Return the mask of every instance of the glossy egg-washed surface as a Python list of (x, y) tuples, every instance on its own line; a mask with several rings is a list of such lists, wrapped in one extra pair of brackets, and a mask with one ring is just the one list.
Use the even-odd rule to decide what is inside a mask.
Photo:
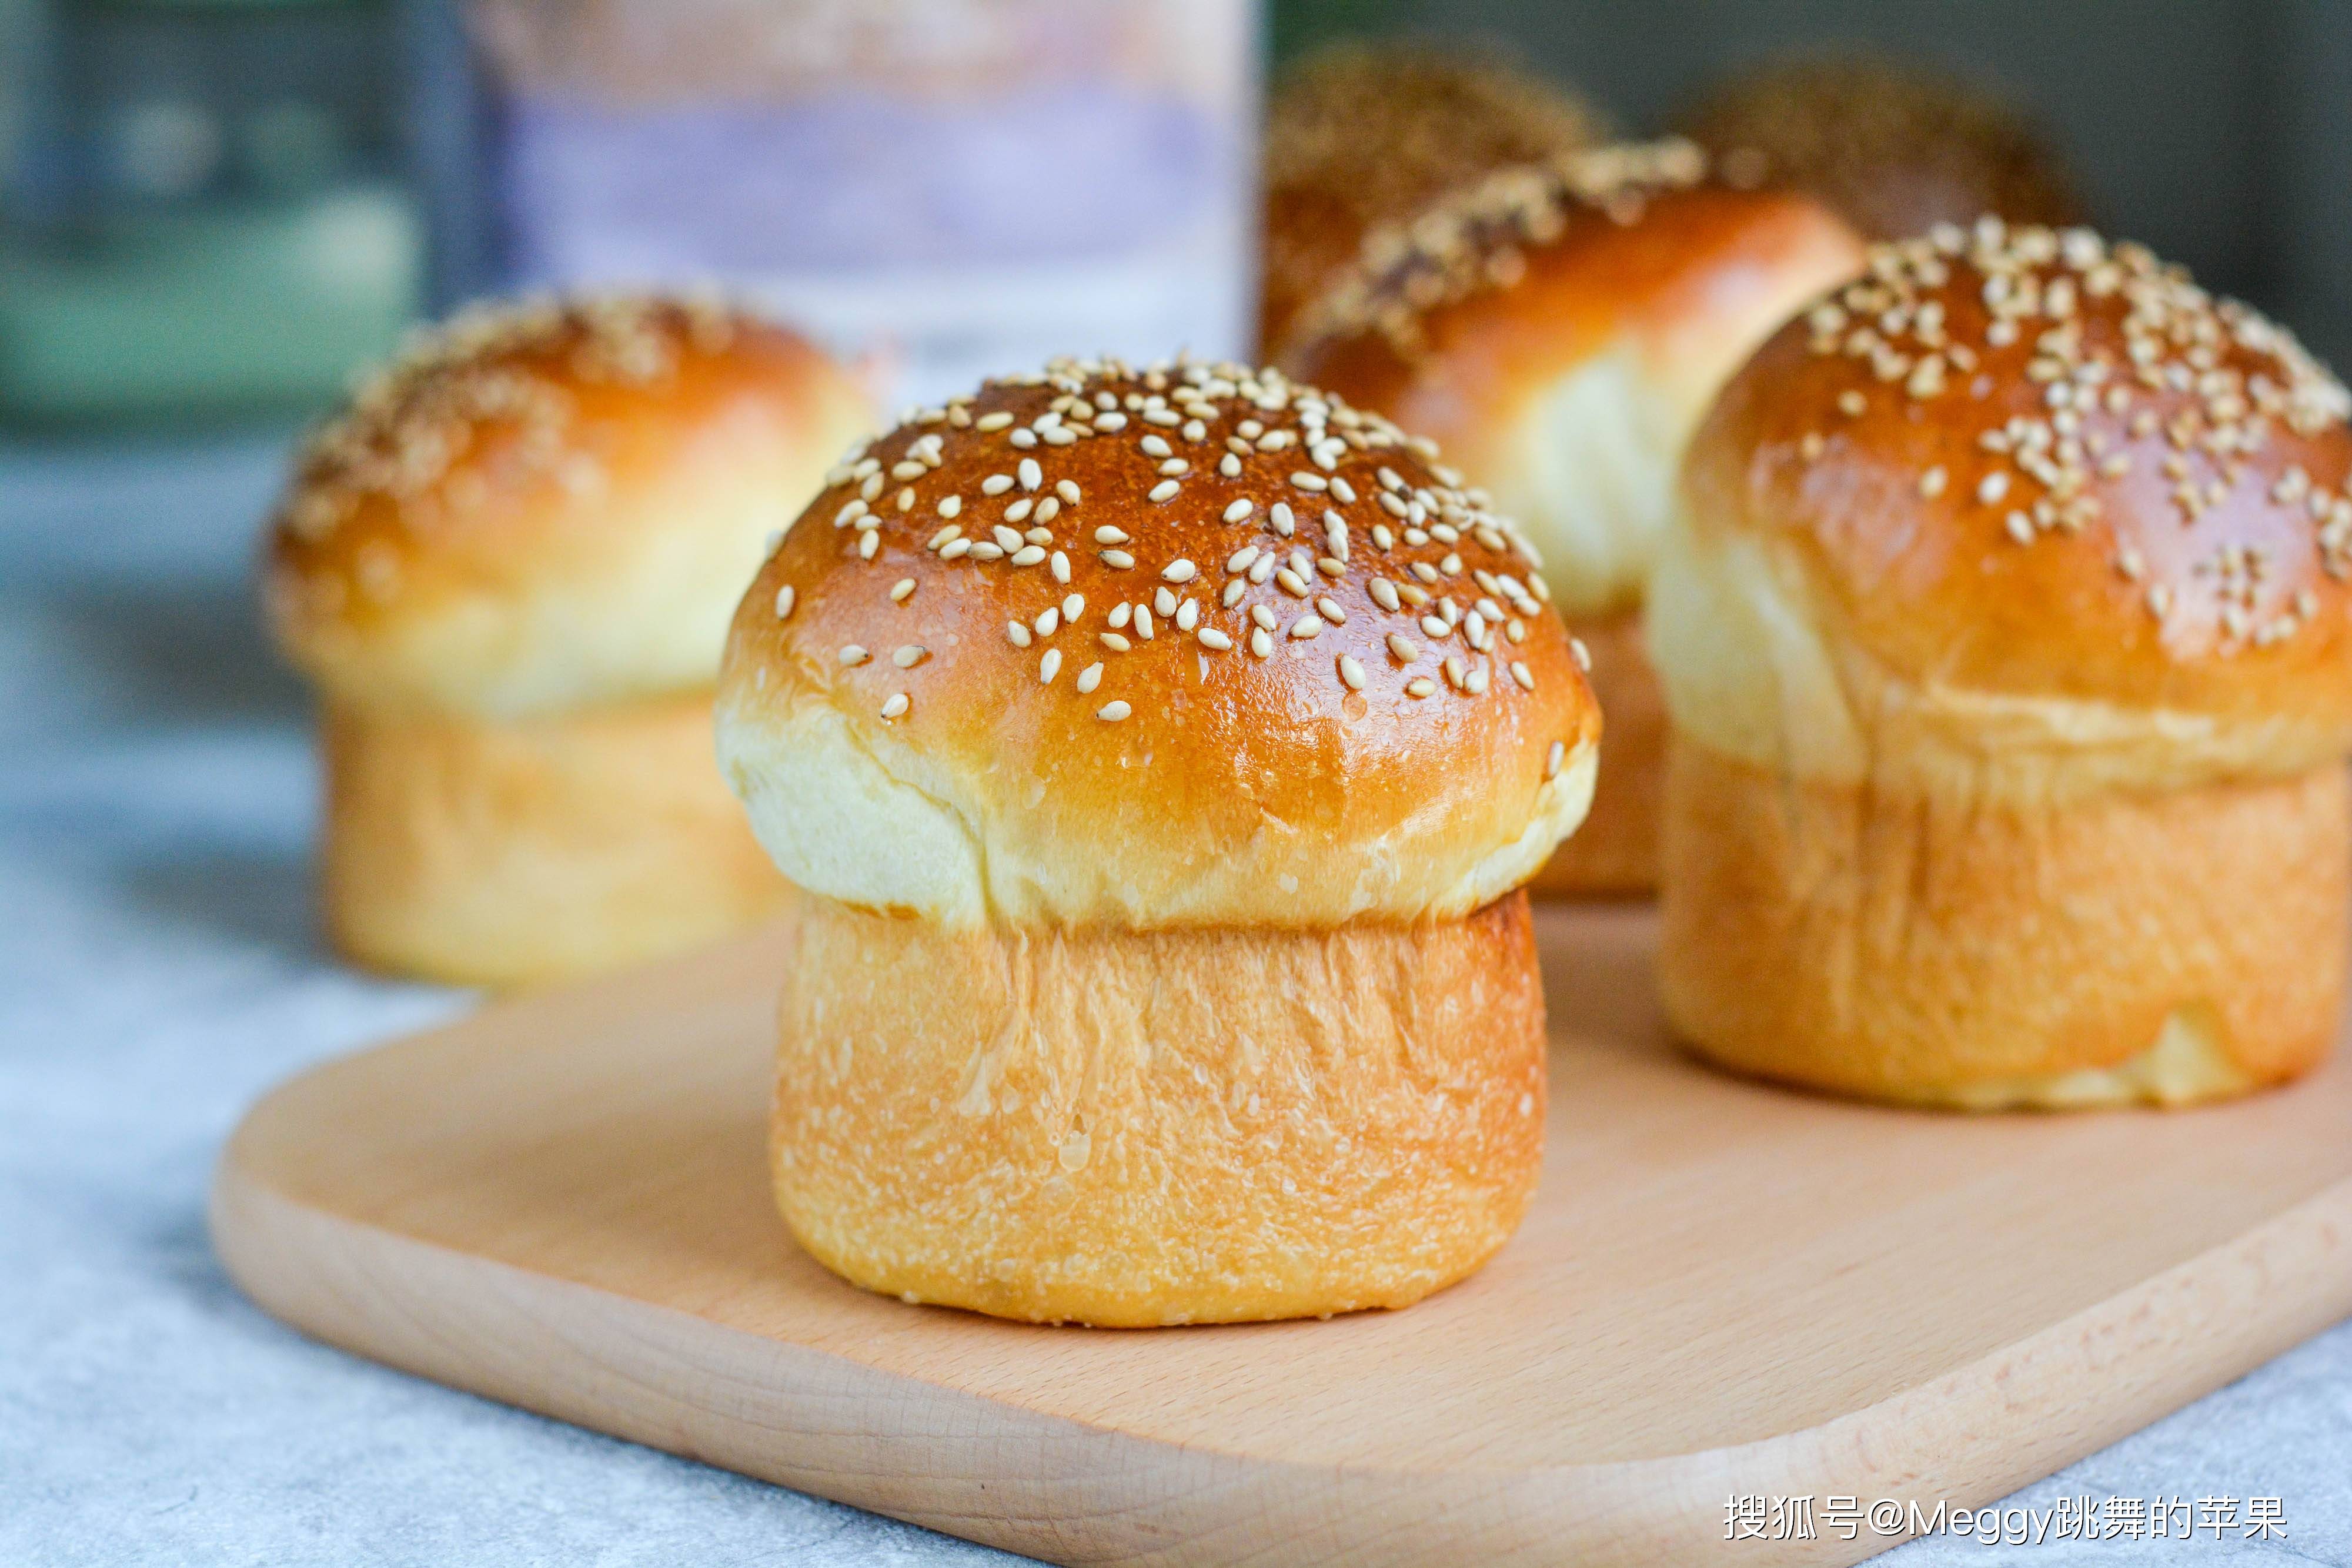
[(841, 443), (871, 423), (863, 394), (824, 354), (793, 334), (715, 302), (613, 295), (475, 307), (420, 337), (307, 442), (273, 524), (266, 564), (271, 619), (291, 656), (340, 693), (365, 700), (512, 712), (709, 686), (728, 615), (765, 538), (797, 512)]
[(2292, 710), (2299, 725), (2352, 727), (2352, 631), (2346, 615), (2352, 567), (2352, 443), (2345, 389), (2282, 329), (2240, 304), (2213, 298), (2137, 246), (1990, 221), (1873, 249), (1869, 272), (1784, 328), (1730, 383), (1693, 443), (1685, 476), (1686, 523), (1698, 548), (1746, 534), (1794, 553), (1836, 640), (1861, 650), (1905, 682), (2006, 695), (2075, 699), (2255, 721)]
[[(985, 890), (950, 908), (919, 898), (917, 912), (1151, 925), (1257, 920), (1286, 925), (1461, 914), (1517, 884), (1580, 814), (1601, 717), (1528, 549), (1482, 497), (1382, 420), (1267, 372), (1234, 365), (1062, 362), (914, 416), (847, 456), (742, 601), (721, 679), (721, 753), (786, 872), (847, 903), (885, 902), (891, 877), (810, 864), (811, 793), (911, 789), (905, 810), (945, 820)], [(767, 788), (815, 747), (841, 762), (789, 791)], [(899, 848), (885, 830), (870, 858), (886, 863)]]
[(1300, 375), (1436, 439), (1475, 476), (1502, 439), (1517, 435), (1517, 414), (1530, 398), (1592, 355), (1624, 342), (1635, 345), (1662, 393), (1694, 405), (1692, 423), (1720, 382), (1790, 309), (1860, 268), (1862, 244), (1826, 211), (1802, 196), (1740, 190), (1709, 176), (1706, 162), (1686, 143), (1670, 141), (1597, 150), (1499, 172), (1425, 211), (1415, 222), (1374, 235), (1311, 313), (1286, 364)]

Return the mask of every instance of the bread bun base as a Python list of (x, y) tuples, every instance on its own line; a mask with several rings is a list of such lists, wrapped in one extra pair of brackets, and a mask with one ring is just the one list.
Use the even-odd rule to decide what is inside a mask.
[(775, 914), (792, 893), (752, 837), (713, 759), (709, 697), (698, 695), (512, 723), (443, 716), (390, 715), (330, 703), (321, 721), (326, 781), (322, 893), (330, 936), (342, 952), (373, 968), (462, 984), (521, 987), (575, 977), (683, 949)]
[(1664, 1004), (1675, 1029), (1701, 1053), (1736, 1071), (1873, 1099), (1977, 1109), (2187, 1103), (2225, 1097), (2295, 1077), (2323, 1059), (2336, 1031), (2345, 980), (2352, 864), (2347, 772), (2336, 765), (2284, 779), (2219, 784), (2151, 794), (2111, 793), (2054, 806), (1978, 802), (1805, 781), (1732, 759), (1677, 733), (1669, 745), (1663, 843), (1665, 890), (1659, 964)]
[(1122, 1327), (1278, 1319), (1405, 1306), (1473, 1271), (1502, 1245), (1527, 1209), (1538, 1170), (1545, 1094), (1543, 1004), (1528, 903), (1517, 893), (1459, 921), (1293, 932), (1239, 927), (1148, 933), (1031, 927), (959, 930), (808, 897), (783, 992), (772, 1152), (777, 1197), (791, 1231), (818, 1261), (867, 1290), (1015, 1319)]
[(1663, 793), (1667, 722), (1660, 683), (1646, 651), (1640, 612), (1588, 618), (1568, 617), (1569, 629), (1584, 643), (1593, 661), (1587, 677), (1602, 711), (1601, 762), (1590, 810), (1577, 832), (1562, 842), (1528, 884), (1536, 897), (1649, 897), (1657, 890), (1659, 816)]

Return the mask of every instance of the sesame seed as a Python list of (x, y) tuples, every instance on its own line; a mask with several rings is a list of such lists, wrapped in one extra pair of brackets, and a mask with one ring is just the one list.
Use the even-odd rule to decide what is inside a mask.
[(1013, 423), (1013, 416), (1008, 412), (999, 411), (982, 416), (974, 421), (973, 427), (980, 432), (991, 433), (1006, 428)]
[(1102, 677), (1104, 665), (1099, 661), (1082, 669), (1076, 678), (1076, 688), (1082, 694), (1090, 694), (1097, 688)]
[(1115, 546), (1129, 543), (1130, 537), (1123, 530), (1110, 525), (1096, 528), (1093, 537), (1097, 545)]
[(779, 588), (774, 600), (775, 617), (779, 621), (789, 619), (793, 612), (796, 601), (795, 588), (788, 584)]
[(1931, 498), (1941, 495), (1947, 486), (1948, 477), (1946, 469), (1941, 466), (1935, 466), (1927, 470), (1920, 477), (1918, 484), (1918, 492), (1922, 497)]
[(1415, 677), (1406, 684), (1405, 690), (1410, 696), (1416, 698), (1425, 698), (1434, 694), (1437, 689), (1436, 684), (1426, 677)]
[(906, 693), (900, 692), (893, 695), (886, 700), (880, 710), (880, 716), (887, 720), (895, 719), (908, 713), (911, 701)]
[(1291, 638), (1300, 640), (1311, 640), (1320, 634), (1323, 622), (1318, 616), (1303, 615), (1291, 624), (1288, 634)]
[(1167, 479), (1156, 485), (1148, 492), (1147, 499), (1154, 503), (1163, 503), (1171, 498), (1178, 493), (1179, 486), (1174, 479)]
[(1152, 603), (1153, 609), (1163, 617), (1174, 615), (1176, 605), (1175, 594), (1164, 585), (1155, 590)]
[(1097, 710), (1097, 717), (1103, 721), (1111, 722), (1122, 721), (1129, 716), (1132, 711), (1129, 704), (1122, 700), (1115, 700)]
[(1033, 492), (1040, 488), (1043, 483), (1042, 471), (1034, 457), (1023, 457), (1017, 466), (1017, 476), (1022, 488)]
[(1097, 634), (1097, 641), (1104, 646), (1113, 651), (1123, 653), (1130, 651), (1133, 645), (1128, 637), (1118, 632), (1107, 631)]
[(1443, 640), (1451, 634), (1453, 628), (1444, 618), (1436, 615), (1425, 615), (1421, 619), (1420, 625), (1424, 633), (1436, 640)]
[(2010, 486), (2010, 479), (2007, 473), (1996, 470), (1986, 475), (1979, 484), (1976, 494), (1979, 501), (1986, 505), (1995, 505), (2007, 495)]
[(1041, 660), (1038, 677), (1041, 685), (1051, 684), (1059, 671), (1062, 661), (1062, 652), (1058, 648), (1046, 650)]
[(909, 577), (898, 580), (890, 590), (889, 596), (894, 602), (904, 603), (914, 593), (917, 585), (915, 580)]
[(1842, 392), (1837, 399), (1837, 406), (1840, 412), (1849, 417), (1859, 417), (1866, 409), (1866, 400), (1861, 392), (1850, 389)]
[(1234, 646), (1230, 636), (1217, 628), (1205, 626), (1199, 629), (1197, 637), (1202, 645), (1219, 652), (1228, 651)]
[(2033, 541), (2034, 530), (2032, 520), (2024, 512), (2013, 510), (2008, 514), (2005, 522), (2005, 529), (2011, 538), (2020, 544), (2029, 544)]
[(877, 552), (879, 546), (878, 531), (868, 529), (860, 534), (857, 552), (861, 559), (871, 560)]
[(957, 495), (950, 495), (941, 498), (936, 505), (937, 514), (944, 518), (952, 518), (960, 515), (963, 504), (961, 497)]
[(1250, 516), (1254, 508), (1253, 504), (1247, 497), (1242, 497), (1231, 502), (1223, 514), (1223, 520), (1228, 524), (1239, 522)]
[[(1019, 523), (1027, 518), (1033, 510), (1033, 503), (1028, 497), (1021, 497), (1009, 504), (1004, 510), (1003, 516), (1007, 523)], [(1007, 549), (1015, 548), (1008, 544)]]
[(992, 474), (983, 478), (980, 488), (984, 496), (992, 497), (1012, 489), (1015, 482), (1012, 476), (1003, 474)]
[[(929, 654), (929, 649), (919, 644), (908, 644), (898, 647), (892, 655), (894, 664), (900, 668), (910, 668), (922, 662)], [(1026, 630), (1015, 622), (1012, 625), (1020, 634), (1016, 641), (1026, 643)]]
[(1580, 671), (1590, 674), (1592, 667), (1592, 660), (1588, 647), (1580, 638), (1571, 636), (1570, 641), (1571, 653)]
[(1322, 617), (1335, 625), (1346, 623), (1347, 619), (1346, 613), (1335, 601), (1326, 595), (1316, 599), (1316, 609)]
[(940, 548), (939, 554), (942, 560), (959, 559), (972, 549), (972, 541), (963, 538), (956, 538), (950, 540)]
[(1080, 502), (1082, 494), (1080, 487), (1074, 482), (1066, 478), (1055, 481), (1054, 488), (1058, 498), (1066, 504), (1075, 506)]
[(1328, 482), (1323, 476), (1310, 471), (1296, 471), (1289, 476), (1289, 482), (1296, 487), (1314, 492), (1322, 492), (1328, 489)]
[(1007, 438), (1010, 443), (1016, 447), (1025, 449), (1034, 448), (1039, 439), (1031, 430), (1016, 428), (1010, 432)]
[(1151, 640), (1154, 634), (1153, 622), (1150, 610), (1139, 603), (1134, 606), (1131, 624), (1138, 637), (1146, 641)]
[(1262, 628), (1252, 631), (1249, 645), (1252, 653), (1262, 660), (1270, 656), (1274, 647), (1269, 632)]
[(1223, 607), (1230, 609), (1241, 599), (1248, 585), (1244, 579), (1236, 578), (1227, 583), (1221, 598)]
[(1183, 582), (1191, 580), (1196, 576), (1197, 569), (1193, 562), (1186, 559), (1179, 558), (1161, 570), (1160, 577), (1169, 582)]
[(1061, 605), (1064, 622), (1074, 625), (1079, 619), (1086, 606), (1084, 595), (1074, 593), (1066, 597)]
[(1410, 664), (1416, 661), (1419, 655), (1419, 648), (1409, 640), (1398, 634), (1391, 633), (1386, 637), (1386, 644), (1392, 656), (1402, 664)]
[(1341, 680), (1351, 691), (1362, 691), (1366, 683), (1365, 673), (1360, 662), (1350, 655), (1343, 654), (1339, 657), (1338, 666)]
[(1291, 537), (1295, 529), (1295, 514), (1287, 503), (1276, 501), (1269, 509), (1269, 521), (1277, 534), (1285, 538)]
[(1548, 749), (1544, 768), (1544, 778), (1548, 780), (1557, 778), (1564, 763), (1567, 749), (1564, 741), (1555, 740)]
[(1535, 685), (1534, 678), (1528, 665), (1524, 661), (1512, 661), (1508, 667), (1512, 679), (1525, 690), (1533, 691)]
[(1343, 504), (1354, 504), (1358, 498), (1356, 492), (1344, 477), (1334, 476), (1328, 481), (1329, 492)]
[(1395, 586), (1385, 578), (1372, 578), (1368, 585), (1370, 594), (1381, 608), (1392, 612), (1400, 610), (1400, 601)]
[(1099, 558), (1104, 564), (1115, 570), (1130, 570), (1135, 564), (1133, 556), (1126, 551), (1118, 549), (1107, 549), (1099, 552)]
[(1046, 559), (1046, 551), (1036, 544), (1029, 544), (1012, 553), (1009, 563), (1015, 567), (1026, 567), (1035, 565)]
[(854, 666), (863, 664), (870, 658), (870, 653), (864, 647), (854, 643), (845, 645), (839, 652), (839, 662), (845, 666)]

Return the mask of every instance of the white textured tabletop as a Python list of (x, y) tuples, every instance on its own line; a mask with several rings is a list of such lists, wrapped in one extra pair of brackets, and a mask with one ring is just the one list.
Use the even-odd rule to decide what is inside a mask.
[[(169, 1564), (976, 1564), (1014, 1558), (500, 1407), (346, 1357), (280, 1328), (240, 1298), (212, 1257), (204, 1228), (205, 1187), (220, 1144), (246, 1103), (303, 1064), (449, 1017), (470, 1004), (462, 993), (383, 984), (337, 967), (315, 937), (308, 869), (313, 793), (302, 694), (267, 656), (245, 579), (253, 526), (274, 476), (275, 443), (249, 440), (127, 453), (0, 450), (0, 1565)], [(1947, 1535), (1899, 1547), (1886, 1561), (1909, 1568), (2020, 1557), (2041, 1563), (2352, 1562), (2352, 1326), (2346, 1326), (2024, 1494), (1982, 1530), (2041, 1536), (2039, 1545), (1991, 1547)], [(1825, 1498), (1804, 1511), (1769, 1500), (1727, 1511), (1727, 1528), (1744, 1534), (1839, 1531)], [(2099, 1511), (2086, 1533), (2078, 1499)]]

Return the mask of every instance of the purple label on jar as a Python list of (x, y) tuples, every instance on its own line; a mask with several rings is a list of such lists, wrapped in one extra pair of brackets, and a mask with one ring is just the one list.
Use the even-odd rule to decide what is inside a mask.
[(499, 194), (514, 271), (527, 280), (933, 267), (943, 263), (1064, 262), (1188, 246), (1184, 231), (1205, 222), (1225, 227), (1250, 186), (1239, 128), (1213, 121), (1199, 105), (1100, 83), (1034, 84), (1003, 99), (910, 101), (857, 89), (793, 100), (628, 104), (533, 91), (506, 99)]

